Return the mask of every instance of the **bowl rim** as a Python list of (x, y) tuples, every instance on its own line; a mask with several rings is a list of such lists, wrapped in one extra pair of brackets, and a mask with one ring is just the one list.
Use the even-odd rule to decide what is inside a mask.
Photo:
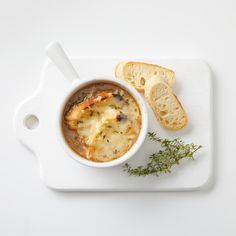
[[(116, 166), (122, 164), (133, 156), (139, 150), (143, 143), (146, 137), (148, 125), (148, 118), (146, 105), (144, 99), (139, 92), (128, 83), (124, 81), (117, 79), (113, 77), (104, 76), (100, 76), (95, 78), (79, 79), (74, 81), (70, 87), (64, 94), (61, 99), (62, 99), (58, 110), (57, 117), (57, 136), (59, 139), (60, 143), (63, 147), (66, 152), (71, 158), (80, 163), (87, 166), (92, 167), (96, 167), (100, 168)], [(90, 84), (96, 83), (101, 82), (111, 83), (117, 85), (126, 90), (133, 96), (137, 103), (140, 109), (142, 118), (142, 125), (138, 137), (136, 141), (132, 146), (125, 154), (118, 158), (114, 160), (106, 162), (96, 162), (86, 159), (78, 154), (74, 151), (72, 149), (66, 141), (62, 129), (62, 119), (64, 108), (70, 97), (78, 90)]]

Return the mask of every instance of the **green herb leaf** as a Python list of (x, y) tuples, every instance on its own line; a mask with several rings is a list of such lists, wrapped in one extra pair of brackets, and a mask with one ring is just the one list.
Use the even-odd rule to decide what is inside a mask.
[(190, 144), (185, 144), (180, 138), (172, 139), (163, 139), (157, 136), (156, 132), (149, 132), (148, 135), (149, 139), (160, 144), (161, 148), (158, 152), (151, 154), (148, 159), (146, 166), (142, 166), (132, 167), (127, 163), (123, 166), (125, 171), (129, 173), (129, 175), (136, 176), (142, 176), (153, 175), (157, 176), (161, 173), (170, 173), (173, 166), (179, 164), (180, 160), (186, 158), (194, 159), (194, 155), (196, 151), (203, 147), (192, 143)]

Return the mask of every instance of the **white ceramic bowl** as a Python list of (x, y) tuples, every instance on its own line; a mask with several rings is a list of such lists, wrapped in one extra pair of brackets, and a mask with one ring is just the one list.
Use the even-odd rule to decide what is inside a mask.
[[(62, 101), (60, 105), (59, 110), (57, 117), (58, 135), (60, 142), (64, 149), (69, 155), (71, 157), (75, 160), (84, 165), (92, 167), (109, 167), (116, 166), (126, 161), (134, 155), (139, 149), (142, 145), (147, 133), (148, 123), (148, 119), (146, 107), (145, 103), (141, 95), (130, 85), (126, 82), (113, 78), (107, 79), (109, 78), (91, 78), (93, 79), (80, 80), (82, 79), (74, 80), (70, 88), (65, 93), (62, 98)], [(62, 129), (62, 121), (64, 108), (67, 102), (71, 96), (73, 94), (80, 89), (90, 84), (98, 83), (99, 82), (103, 82), (112, 83), (119, 86), (130, 93), (134, 97), (138, 104), (141, 112), (142, 120), (142, 124), (140, 132), (138, 137), (136, 141), (130, 149), (125, 154), (118, 158), (114, 160), (107, 162), (97, 162), (91, 161), (82, 157), (73, 151), (66, 141), (63, 134)]]

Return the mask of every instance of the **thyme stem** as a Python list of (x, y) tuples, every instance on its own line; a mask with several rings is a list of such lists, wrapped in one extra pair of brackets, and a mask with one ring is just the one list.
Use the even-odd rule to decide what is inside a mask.
[(186, 145), (180, 138), (170, 139), (163, 139), (157, 136), (156, 132), (149, 132), (148, 135), (149, 139), (160, 144), (161, 148), (158, 152), (151, 154), (148, 159), (146, 166), (142, 166), (132, 167), (127, 163), (123, 166), (125, 171), (129, 173), (129, 175), (136, 176), (142, 176), (153, 175), (157, 176), (161, 173), (170, 173), (173, 166), (179, 164), (181, 159), (188, 158), (194, 160), (194, 155), (202, 146), (191, 143)]

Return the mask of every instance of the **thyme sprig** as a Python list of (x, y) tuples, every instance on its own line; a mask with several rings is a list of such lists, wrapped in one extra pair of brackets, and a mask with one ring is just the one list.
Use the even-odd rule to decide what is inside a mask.
[(146, 166), (142, 166), (132, 167), (127, 162), (124, 166), (124, 171), (128, 172), (131, 176), (142, 176), (153, 175), (157, 176), (161, 173), (170, 173), (173, 166), (179, 164), (181, 159), (188, 158), (193, 160), (195, 152), (203, 146), (191, 143), (186, 145), (180, 138), (170, 139), (163, 139), (157, 136), (156, 132), (149, 132), (148, 135), (149, 139), (160, 144), (161, 148), (158, 152), (151, 154), (148, 159)]

